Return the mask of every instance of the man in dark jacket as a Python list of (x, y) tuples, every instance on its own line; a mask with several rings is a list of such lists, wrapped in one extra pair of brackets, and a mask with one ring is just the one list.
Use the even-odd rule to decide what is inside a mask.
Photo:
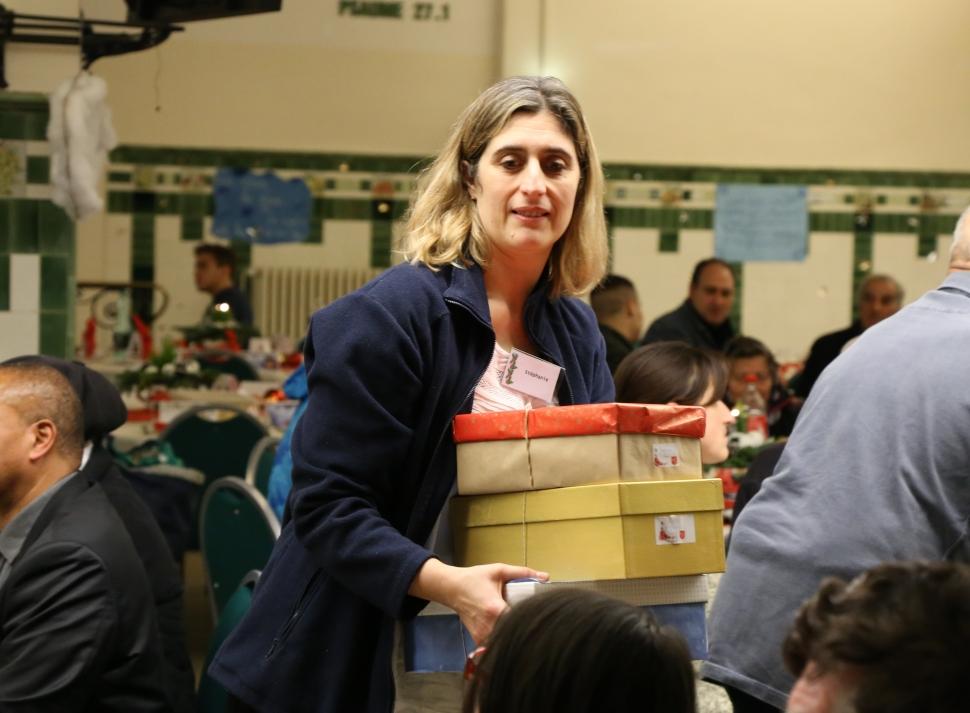
[(80, 403), (66, 379), (55, 370), (39, 364), (0, 365), (0, 711), (63, 710), (106, 713), (168, 712), (172, 710), (161, 669), (161, 647), (149, 583), (130, 538), (101, 487), (78, 474), (83, 448), (83, 417)]
[(170, 695), (175, 713), (192, 713), (195, 709), (194, 674), (185, 644), (185, 627), (183, 615), (183, 586), (180, 572), (154, 516), (101, 443), (106, 435), (124, 423), (128, 414), (117, 388), (100, 374), (79, 363), (46, 356), (24, 356), (9, 360), (7, 364), (41, 364), (55, 369), (67, 379), (82, 405), (84, 434), (90, 453), (82, 463), (79, 475), (91, 484), (98, 483), (123, 524), (140, 558), (149, 582), (155, 606), (164, 659), (162, 666), (166, 679), (166, 689)]
[(841, 352), (846, 345), (876, 323), (894, 314), (901, 308), (904, 295), (903, 289), (895, 279), (887, 275), (877, 274), (868, 276), (861, 284), (857, 300), (859, 317), (847, 328), (820, 336), (812, 345), (803, 370), (794, 381), (794, 392), (802, 399), (807, 398), (813, 386), (822, 372)]
[(609, 274), (590, 293), (590, 303), (596, 316), (599, 329), (605, 340), (607, 364), (614, 374), (621, 360), (632, 351), (641, 334), (643, 326), (643, 316), (635, 287), (629, 279), (619, 275)]
[(700, 261), (694, 268), (690, 283), (688, 297), (680, 307), (656, 319), (649, 327), (642, 340), (643, 345), (663, 341), (681, 341), (696, 347), (721, 351), (726, 343), (734, 336), (734, 330), (729, 318), (735, 295), (735, 283), (732, 269), (728, 263), (715, 257)]

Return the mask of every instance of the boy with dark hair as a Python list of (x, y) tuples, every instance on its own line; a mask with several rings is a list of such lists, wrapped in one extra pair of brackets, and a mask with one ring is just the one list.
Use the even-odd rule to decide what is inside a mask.
[(194, 277), (197, 289), (212, 295), (212, 301), (206, 312), (206, 317), (211, 318), (214, 313), (226, 313), (239, 324), (251, 326), (253, 322), (252, 308), (246, 295), (234, 285), (234, 278), (236, 259), (234, 253), (227, 247), (214, 243), (202, 243), (195, 248)]

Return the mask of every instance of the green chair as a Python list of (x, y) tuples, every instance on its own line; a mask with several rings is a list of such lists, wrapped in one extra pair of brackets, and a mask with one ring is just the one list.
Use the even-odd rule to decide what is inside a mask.
[(245, 476), (246, 482), (255, 487), (263, 496), (268, 498), (269, 482), (277, 448), (281, 439), (271, 436), (267, 436), (259, 441), (253, 448), (248, 461)]
[(231, 374), (241, 381), (259, 381), (259, 371), (246, 359), (235, 352), (218, 350), (211, 350), (197, 354), (193, 357), (199, 362), (203, 369), (220, 373)]
[(208, 669), (215, 655), (228, 636), (249, 609), (255, 585), (261, 572), (254, 570), (247, 573), (238, 587), (226, 603), (211, 638), (199, 684), (197, 699), (199, 713), (225, 713), (228, 705), (228, 693), (208, 675)]
[(203, 498), (200, 517), (200, 530), (201, 548), (209, 598), (214, 620), (218, 619), (227, 602), (248, 571), (264, 568), (280, 532), (279, 522), (263, 496), (249, 484), (237, 477), (226, 477), (219, 479), (210, 485)]
[(159, 436), (159, 440), (169, 444), (184, 466), (201, 471), (205, 476), (205, 487), (222, 476), (245, 474), (252, 448), (262, 439), (268, 435), (266, 427), (242, 409), (229, 405), (204, 404), (190, 409), (176, 417)]

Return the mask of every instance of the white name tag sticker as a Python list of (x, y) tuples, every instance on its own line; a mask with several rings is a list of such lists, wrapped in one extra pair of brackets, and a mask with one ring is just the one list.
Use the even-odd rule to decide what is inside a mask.
[(679, 448), (674, 444), (654, 444), (653, 450), (654, 465), (659, 468), (670, 467), (677, 467), (680, 463)]
[(696, 543), (695, 518), (693, 514), (672, 514), (654, 517), (656, 545), (671, 545)]
[(563, 369), (555, 364), (514, 348), (510, 352), (509, 360), (500, 382), (505, 386), (532, 397), (548, 402), (552, 402), (554, 398), (557, 384)]

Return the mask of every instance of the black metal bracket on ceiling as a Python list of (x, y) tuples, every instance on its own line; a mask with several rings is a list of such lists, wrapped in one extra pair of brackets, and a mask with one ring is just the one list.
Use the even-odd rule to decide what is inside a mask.
[[(121, 22), (89, 19), (26, 14), (13, 12), (0, 5), (0, 89), (5, 89), (9, 86), (5, 76), (5, 51), (7, 42), (80, 46), (82, 67), (86, 69), (99, 58), (147, 49), (157, 45), (166, 40), (172, 32), (182, 31), (184, 27), (163, 23)], [(135, 28), (142, 30), (136, 34), (121, 32), (108, 33), (94, 31), (95, 26)]]

